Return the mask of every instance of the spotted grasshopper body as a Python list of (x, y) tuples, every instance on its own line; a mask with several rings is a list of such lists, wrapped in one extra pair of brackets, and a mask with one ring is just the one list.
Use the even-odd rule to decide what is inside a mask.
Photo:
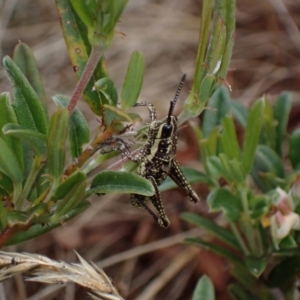
[[(170, 103), (170, 106), (168, 114), (166, 118), (162, 120), (157, 120), (155, 108), (152, 104), (145, 102), (136, 103), (136, 106), (147, 106), (149, 110), (151, 123), (150, 121), (148, 132), (148, 139), (136, 156), (132, 156), (128, 153), (124, 152), (130, 159), (138, 163), (137, 173), (151, 182), (155, 190), (155, 194), (149, 197), (136, 194), (131, 194), (130, 198), (133, 206), (147, 209), (161, 227), (167, 228), (170, 223), (164, 209), (158, 187), (166, 178), (168, 176), (177, 184), (180, 189), (184, 191), (191, 201), (198, 202), (199, 198), (188, 182), (183, 173), (178, 162), (175, 157), (177, 146), (177, 117), (172, 114), (178, 97), (185, 79), (185, 74), (181, 81), (174, 98)], [(145, 204), (149, 199), (157, 211), (158, 216)]]

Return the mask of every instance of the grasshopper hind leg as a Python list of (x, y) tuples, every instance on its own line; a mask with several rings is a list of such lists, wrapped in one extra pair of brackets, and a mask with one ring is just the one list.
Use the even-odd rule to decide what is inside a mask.
[[(146, 178), (153, 184), (154, 190), (155, 188), (155, 193), (153, 196), (149, 197), (141, 196), (143, 195), (132, 194), (130, 198), (131, 202), (131, 204), (135, 207), (140, 208), (144, 208), (152, 215), (155, 220), (160, 226), (164, 228), (168, 228), (170, 224), (170, 222), (166, 214), (162, 203), (160, 194), (158, 189), (157, 184), (154, 179), (155, 178), (149, 177), (151, 178)], [(158, 217), (146, 204), (149, 198), (156, 210), (158, 214)]]

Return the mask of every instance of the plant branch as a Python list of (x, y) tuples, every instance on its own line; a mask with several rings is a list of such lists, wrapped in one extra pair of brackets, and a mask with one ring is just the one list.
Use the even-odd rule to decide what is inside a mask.
[(91, 53), (84, 70), (76, 86), (72, 96), (68, 104), (67, 108), (71, 115), (75, 108), (77, 104), (77, 103), (82, 96), (85, 89), (94, 72), (97, 65), (103, 53), (103, 51), (102, 47), (97, 46), (93, 46), (91, 52)]

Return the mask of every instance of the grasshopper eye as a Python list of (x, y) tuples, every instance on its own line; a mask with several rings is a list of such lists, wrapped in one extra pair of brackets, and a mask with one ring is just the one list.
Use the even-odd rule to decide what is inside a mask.
[(169, 124), (164, 124), (162, 129), (161, 138), (168, 138), (172, 135), (173, 129), (173, 125)]

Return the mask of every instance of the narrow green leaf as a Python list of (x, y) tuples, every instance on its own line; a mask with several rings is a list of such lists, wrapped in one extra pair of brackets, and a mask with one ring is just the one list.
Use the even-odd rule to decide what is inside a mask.
[(293, 131), (294, 132), (290, 135), (289, 142), (289, 158), (294, 169), (296, 170), (300, 170), (300, 157), (299, 153), (300, 145), (300, 129), (297, 129)]
[(200, 238), (188, 238), (183, 241), (189, 244), (192, 244), (201, 248), (207, 251), (211, 251), (219, 256), (224, 258), (230, 262), (237, 266), (244, 267), (242, 260), (233, 254), (232, 251), (226, 249), (222, 247), (206, 241)]
[(17, 118), (11, 104), (10, 100), (9, 93), (4, 93), (0, 94), (0, 137), (2, 137), (7, 143), (11, 149), (15, 154), (17, 159), (18, 159), (20, 165), (23, 169), (24, 162), (23, 164), (23, 159), (22, 146), (20, 140), (16, 138), (11, 136), (7, 136), (3, 133), (2, 128), (8, 123), (12, 123), (17, 124)]
[(251, 170), (259, 137), (262, 125), (264, 105), (264, 99), (261, 99), (255, 103), (252, 107), (249, 114), (247, 121), (247, 126), (245, 132), (243, 147), (242, 161), (244, 169), (245, 174), (248, 174)]
[(247, 121), (248, 115), (248, 109), (241, 103), (237, 101), (233, 100), (232, 99), (230, 103), (231, 105), (231, 110), (236, 120), (241, 124), (243, 128), (246, 128)]
[[(197, 54), (197, 61), (195, 73), (193, 86), (191, 94), (198, 95), (201, 84), (203, 79), (206, 75), (207, 71), (205, 67), (203, 66), (205, 54), (206, 52), (209, 35), (212, 19), (212, 14), (214, 6), (214, 0), (204, 0), (202, 6), (201, 22), (200, 27), (199, 40)], [(184, 105), (189, 105), (189, 102)]]
[[(69, 125), (69, 130), (68, 132), (69, 136), (70, 150), (72, 159), (79, 157), (83, 150), (83, 145), (90, 141), (90, 133), (89, 126), (85, 118), (79, 109), (76, 107), (73, 112), (70, 118)], [(68, 99), (61, 95), (57, 95), (52, 98), (56, 104), (62, 107), (66, 107), (68, 103)]]
[[(88, 4), (86, 1), (70, 0), (69, 0), (77, 14), (87, 27), (91, 27), (91, 30), (94, 26), (94, 17), (89, 10)], [(94, 14), (97, 14), (97, 10), (96, 1), (89, 1), (89, 5), (94, 4)]]
[(229, 292), (233, 300), (251, 300), (255, 299), (253, 295), (248, 293), (248, 292), (243, 289), (240, 285), (236, 284), (233, 284), (229, 286)]
[(229, 160), (227, 156), (225, 154), (221, 153), (220, 152), (219, 156), (221, 163), (222, 163), (224, 175), (229, 182), (236, 183), (241, 183), (241, 184), (245, 181), (245, 177), (243, 173), (242, 167), (239, 161), (235, 159), (233, 159)]
[[(181, 167), (181, 168), (186, 178), (189, 183), (209, 183), (209, 179), (204, 173), (189, 167), (183, 167), (185, 166)], [(177, 187), (176, 183), (172, 181), (170, 177), (166, 177), (168, 178), (159, 186), (159, 190), (162, 191), (163, 191), (175, 188)]]
[(221, 17), (225, 25), (226, 31), (226, 45), (224, 49), (222, 60), (222, 62), (218, 75), (221, 78), (225, 79), (231, 59), (233, 46), (234, 45), (235, 25), (235, 17), (236, 1), (234, 0), (229, 0), (225, 1), (221, 0), (217, 0), (217, 6), (222, 7), (224, 7), (217, 11), (219, 12), (218, 13)]
[[(5, 174), (0, 172), (0, 189), (4, 190), (7, 194), (8, 195), (12, 193), (13, 191), (13, 184), (10, 178)], [(1, 213), (0, 216), (1, 218)]]
[(263, 256), (264, 257), (247, 256), (246, 258), (245, 256), (245, 263), (250, 273), (257, 278), (259, 278), (264, 271), (267, 265), (267, 257)]
[(229, 113), (230, 109), (230, 100), (227, 89), (223, 86), (221, 86), (213, 95), (209, 101), (207, 105), (209, 108), (205, 110), (203, 119), (202, 128), (204, 137), (208, 137), (213, 130), (214, 130), (216, 126), (221, 125), (224, 117)]
[(276, 144), (275, 148), (276, 152), (280, 155), (282, 154), (282, 149), (283, 143), (286, 133), (287, 126), (292, 103), (292, 101), (289, 93), (287, 92), (282, 92), (279, 96), (274, 106), (274, 117), (277, 121), (278, 123), (276, 129)]
[(218, 125), (217, 127), (213, 129), (208, 137), (209, 138), (201, 139), (199, 140), (199, 144), (201, 151), (201, 158), (203, 162), (204, 166), (206, 166), (207, 159), (212, 156), (216, 156), (217, 154), (218, 139), (220, 130), (220, 128)]
[(12, 82), (14, 88), (15, 100), (13, 106), (17, 116), (20, 125), (27, 129), (35, 130), (43, 134), (47, 134), (47, 129), (48, 125), (47, 116), (41, 103), (38, 96), (30, 84), (21, 71), (12, 59), (7, 56), (4, 56), (3, 63), (9, 77)]
[[(47, 221), (42, 224), (43, 225), (38, 224), (32, 225), (29, 229), (25, 231), (21, 231), (17, 233), (5, 244), (6, 246), (18, 244), (22, 242), (44, 234), (59, 226), (61, 226), (62, 222), (65, 222), (79, 214), (90, 206), (90, 203), (86, 201), (82, 201), (76, 208), (72, 210), (60, 220), (60, 222), (53, 224), (48, 223)], [(47, 217), (46, 215), (45, 218)], [(49, 221), (49, 216), (48, 219)]]
[(56, 111), (50, 120), (49, 132), (48, 141), (48, 160), (49, 174), (53, 176), (54, 179), (59, 180), (63, 172), (64, 167), (65, 163), (66, 152), (65, 148), (65, 144), (68, 132), (69, 118), (70, 118), (69, 113), (67, 109), (61, 108)]
[(126, 110), (131, 107), (135, 104), (139, 96), (143, 81), (144, 73), (145, 66), (144, 57), (142, 53), (138, 51), (134, 51), (131, 56), (122, 90), (121, 94), (122, 102), (122, 110)]
[(48, 114), (46, 102), (46, 97), (43, 84), (41, 79), (36, 61), (32, 51), (26, 43), (19, 42), (17, 46), (16, 46), (14, 50), (13, 59), (22, 72), (28, 80), (34, 90), (39, 98), (43, 107), (46, 116), (48, 119)]
[(69, 192), (72, 188), (85, 181), (86, 179), (86, 174), (80, 171), (77, 171), (74, 173), (61, 183), (60, 184), (57, 188), (53, 196), (52, 195), (52, 200), (56, 200), (64, 198)]
[(255, 182), (259, 187), (262, 191), (267, 192), (272, 189), (277, 187), (279, 184), (278, 178), (284, 178), (284, 170), (281, 159), (275, 151), (269, 147), (265, 145), (259, 145), (256, 150), (253, 165), (251, 171), (251, 175)]
[(21, 168), (18, 160), (15, 154), (8, 145), (7, 143), (4, 139), (0, 137), (0, 150), (1, 148), (0, 155), (0, 171), (7, 175), (13, 182), (19, 184), (22, 182), (23, 178), (23, 172)]
[[(216, 74), (221, 64), (221, 61), (226, 41), (226, 28), (223, 20), (219, 13), (215, 10), (213, 17), (213, 27), (207, 52), (205, 61), (206, 63), (209, 67), (209, 73), (212, 74)], [(215, 8), (217, 5), (218, 0), (216, 2)]]
[(235, 222), (239, 220), (242, 209), (241, 205), (241, 201), (238, 197), (234, 195), (228, 190), (224, 188), (218, 188), (211, 191), (207, 199), (211, 212), (214, 212), (223, 211), (224, 214), (226, 218), (227, 218), (231, 221)]
[(216, 85), (217, 81), (217, 77), (214, 75), (207, 75), (203, 80), (201, 84), (200, 93), (200, 101), (199, 105), (195, 111), (194, 112), (195, 115), (201, 112), (205, 106), (205, 105), (207, 101), (212, 95), (215, 90)]
[(105, 104), (104, 106), (103, 104), (104, 114), (104, 119), (106, 126), (110, 126), (113, 121), (119, 121), (132, 122), (132, 121), (129, 115), (122, 110), (116, 107)]
[(102, 104), (108, 104), (112, 106), (116, 106), (118, 102), (118, 96), (116, 88), (112, 80), (107, 77), (104, 77), (97, 81), (96, 81), (94, 85), (94, 89), (101, 93), (102, 97)]
[(192, 300), (215, 300), (215, 296), (214, 287), (212, 281), (205, 275), (198, 280), (198, 281), (195, 289), (193, 293)]
[(77, 185), (73, 185), (67, 192), (67, 193), (63, 199), (58, 201), (56, 206), (54, 207), (55, 211), (51, 217), (50, 219), (50, 223), (55, 223), (61, 221), (65, 215), (69, 213), (72, 209), (76, 208), (82, 200), (84, 200), (85, 196), (86, 182), (84, 181), (80, 181)]
[(146, 179), (136, 174), (130, 172), (120, 171), (103, 171), (94, 177), (90, 188), (87, 193), (88, 196), (95, 193), (123, 193), (138, 194), (148, 196), (152, 196), (154, 193), (154, 189), (151, 183)]
[(221, 146), (223, 151), (229, 159), (236, 159), (238, 162), (240, 159), (240, 149), (237, 138), (236, 133), (235, 126), (233, 120), (231, 116), (225, 116), (223, 119), (223, 131), (220, 136)]
[(186, 221), (196, 225), (204, 229), (209, 232), (220, 240), (224, 242), (228, 245), (238, 250), (239, 250), (239, 246), (233, 234), (227, 229), (216, 224), (214, 221), (193, 213), (181, 213), (181, 218)]
[(17, 124), (9, 123), (8, 123), (2, 129), (5, 134), (9, 136), (13, 136), (18, 138), (29, 144), (32, 149), (34, 150), (37, 155), (42, 155), (46, 154), (47, 150), (47, 136), (38, 132), (31, 130), (25, 129), (21, 126)]
[(251, 292), (253, 292), (254, 288), (257, 283), (256, 278), (252, 275), (251, 275), (246, 267), (243, 267), (235, 266), (231, 269), (231, 273), (236, 280), (247, 290)]

